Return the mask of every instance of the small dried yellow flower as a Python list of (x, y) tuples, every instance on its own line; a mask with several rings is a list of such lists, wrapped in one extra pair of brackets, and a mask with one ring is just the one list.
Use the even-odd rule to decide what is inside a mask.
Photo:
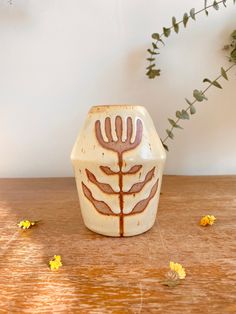
[(171, 260), (169, 265), (171, 270), (177, 273), (180, 280), (181, 279), (185, 279), (186, 275), (186, 274), (185, 270), (181, 264), (172, 262)]
[(36, 223), (35, 221), (23, 220), (24, 221), (20, 221), (18, 224), (19, 227), (23, 229), (28, 229), (35, 225)]
[(215, 216), (211, 215), (205, 215), (207, 216), (203, 216), (200, 221), (200, 225), (202, 226), (213, 225), (216, 219)]
[(49, 261), (49, 265), (51, 270), (58, 270), (60, 266), (61, 267), (62, 266), (61, 257), (60, 255), (54, 255), (54, 258), (53, 259)]

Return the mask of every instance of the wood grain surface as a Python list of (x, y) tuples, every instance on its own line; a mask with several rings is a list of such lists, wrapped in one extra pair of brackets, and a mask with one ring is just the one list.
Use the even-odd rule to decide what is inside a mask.
[[(0, 313), (112, 313), (116, 314), (135, 313), (221, 313), (219, 314), (236, 313), (236, 176), (196, 177), (166, 176), (163, 181), (162, 192), (156, 223), (150, 231), (142, 235), (130, 238), (111, 238), (98, 235), (86, 229), (82, 222), (74, 179), (70, 178), (38, 179), (0, 179), (0, 223), (1, 227), (0, 248)], [(169, 260), (183, 264), (188, 276), (180, 284), (172, 289), (159, 284), (168, 270)], [(39, 225), (25, 232), (19, 230), (16, 223), (25, 218), (42, 221)], [(63, 267), (55, 273), (48, 268), (48, 261), (56, 254), (62, 255)], [(198, 223), (201, 215), (212, 214), (218, 218), (212, 227), (200, 227)]]

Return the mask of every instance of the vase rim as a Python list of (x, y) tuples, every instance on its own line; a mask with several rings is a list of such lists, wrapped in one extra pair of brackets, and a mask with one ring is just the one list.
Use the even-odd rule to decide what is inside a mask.
[(89, 113), (95, 113), (102, 112), (106, 112), (107, 110), (114, 109), (116, 110), (120, 108), (121, 109), (125, 109), (130, 110), (134, 109), (134, 110), (138, 109), (145, 110), (147, 109), (143, 106), (141, 105), (133, 105), (127, 104), (129, 105), (123, 104), (114, 104), (110, 105), (96, 105), (91, 107), (89, 111)]

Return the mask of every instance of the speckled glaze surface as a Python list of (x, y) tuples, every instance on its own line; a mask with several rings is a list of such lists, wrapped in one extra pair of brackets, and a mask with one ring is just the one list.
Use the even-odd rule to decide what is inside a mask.
[(108, 236), (132, 236), (140, 234), (150, 229), (155, 221), (158, 205), (163, 171), (166, 155), (151, 118), (144, 106), (119, 105), (99, 106), (92, 107), (80, 132), (72, 151), (71, 158), (74, 170), (83, 219), (86, 226), (93, 231)]

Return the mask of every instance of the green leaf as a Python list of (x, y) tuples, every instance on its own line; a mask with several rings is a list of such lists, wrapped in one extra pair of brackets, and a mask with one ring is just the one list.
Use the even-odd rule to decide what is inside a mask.
[(176, 23), (176, 18), (174, 17), (172, 17), (172, 25), (174, 26)]
[(186, 98), (185, 99), (186, 101), (191, 107), (192, 103)]
[(195, 108), (192, 104), (190, 107), (190, 111), (191, 115), (195, 114), (196, 113), (196, 109)]
[(212, 81), (212, 85), (213, 85), (218, 88), (222, 89), (222, 86), (215, 80), (216, 81)]
[(176, 111), (176, 117), (180, 119), (182, 119), (182, 116), (180, 111)]
[(184, 13), (183, 20), (183, 24), (185, 28), (188, 22), (189, 18), (189, 17), (187, 13)]
[(160, 76), (160, 69), (150, 69), (146, 74), (149, 78), (150, 79), (154, 79), (156, 76)]
[(197, 20), (195, 18), (195, 8), (192, 8), (190, 11), (190, 16), (193, 20)]
[(145, 68), (147, 69), (151, 69), (156, 66), (154, 65), (156, 64), (152, 64), (147, 67)]
[(173, 132), (168, 129), (166, 129), (166, 132), (169, 138), (170, 137), (172, 140), (174, 137), (174, 136)]
[(164, 43), (162, 39), (161, 38), (160, 34), (158, 33), (153, 33), (152, 36), (152, 38), (158, 41), (160, 41), (164, 46)]
[(161, 139), (161, 141), (163, 146), (166, 151), (169, 151), (168, 146), (165, 144), (164, 143)]
[(176, 18), (174, 17), (172, 17), (172, 24), (176, 33), (178, 33), (179, 29), (179, 26), (177, 22), (176, 23)]
[(213, 4), (213, 8), (216, 10), (219, 10), (219, 5), (217, 1), (215, 0), (214, 0)]
[(169, 118), (168, 119), (168, 120), (173, 127), (175, 128), (184, 129), (182, 127), (178, 125), (175, 121)]
[(204, 5), (205, 13), (208, 17), (208, 12), (206, 8), (207, 6), (207, 0), (204, 0)]
[(170, 33), (171, 33), (171, 29), (169, 28), (167, 28), (163, 27), (163, 32), (165, 37), (169, 37)]
[(176, 113), (176, 117), (180, 119), (189, 119), (189, 115), (187, 111), (185, 110), (180, 111), (182, 112), (178, 111)]
[(234, 62), (236, 62), (236, 48), (230, 53), (232, 54), (230, 54), (232, 59), (233, 59)]
[(157, 53), (151, 50), (152, 49), (147, 49), (148, 52), (152, 55), (158, 55), (160, 53)]
[(147, 58), (146, 60), (151, 61), (149, 62), (155, 61), (155, 58)]
[(152, 36), (152, 38), (158, 41), (160, 40), (160, 34), (158, 33), (153, 33)]
[(222, 66), (221, 69), (221, 73), (222, 77), (224, 77), (227, 81), (228, 79), (228, 77), (226, 72)]
[(235, 39), (236, 39), (236, 30), (234, 30), (231, 35), (232, 38)]
[(207, 82), (211, 84), (212, 84), (212, 81), (207, 78), (206, 77), (203, 81), (204, 83)]
[(179, 24), (175, 24), (174, 29), (177, 34), (179, 31)]
[(158, 49), (157, 45), (153, 42), (152, 41), (152, 45), (154, 49)]
[(203, 92), (196, 89), (193, 91), (193, 96), (196, 100), (200, 102), (204, 100), (204, 99), (207, 100), (206, 96), (202, 93)]
[(182, 119), (190, 119), (188, 112), (186, 110), (183, 110), (181, 111)]

